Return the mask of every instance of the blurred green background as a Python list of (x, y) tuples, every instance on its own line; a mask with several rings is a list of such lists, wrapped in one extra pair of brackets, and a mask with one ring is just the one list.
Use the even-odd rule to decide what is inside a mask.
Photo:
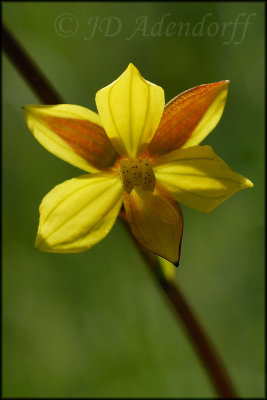
[[(131, 61), (137, 66), (144, 77), (164, 88), (167, 101), (180, 92), (199, 84), (228, 79), (231, 83), (226, 109), (219, 124), (203, 143), (212, 145), (216, 153), (234, 169), (254, 182), (254, 188), (240, 192), (207, 215), (182, 206), (185, 224), (180, 268), (176, 272), (179, 284), (216, 345), (242, 397), (264, 397), (264, 172), (264, 3), (233, 3), (220, 2), (176, 3), (65, 3), (3, 2), (2, 6), (4, 22), (25, 47), (68, 103), (81, 105), (96, 110), (94, 99), (96, 91), (116, 79)], [(213, 389), (181, 326), (177, 323), (167, 303), (119, 221), (115, 225), (108, 237), (89, 251), (70, 255), (40, 253), (33, 245), (38, 224), (38, 207), (43, 196), (57, 184), (83, 173), (49, 153), (35, 140), (25, 125), (21, 105), (40, 103), (4, 55), (3, 58), (3, 331), (3, 397), (214, 397)]]

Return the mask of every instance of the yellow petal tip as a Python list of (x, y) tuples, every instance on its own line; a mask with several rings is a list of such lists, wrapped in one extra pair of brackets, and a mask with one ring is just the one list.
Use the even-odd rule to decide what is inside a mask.
[(42, 251), (47, 251), (45, 252), (49, 251), (47, 247), (44, 244), (46, 243), (43, 237), (38, 233), (35, 240), (34, 247), (39, 250)]
[(41, 228), (40, 230), (40, 225), (35, 239), (34, 246), (37, 250), (44, 252), (55, 252), (55, 249), (54, 251), (53, 246), (49, 245), (48, 241), (46, 239), (43, 235), (41, 231), (43, 230)]
[(219, 85), (222, 86), (228, 86), (230, 84), (230, 80), (223, 80), (216, 83)]
[(141, 74), (137, 67), (131, 62), (130, 62), (127, 67), (122, 74), (122, 75), (131, 74), (134, 76), (137, 76), (143, 80), (144, 80), (144, 79)]
[(135, 66), (131, 61), (128, 65), (127, 69), (130, 68), (137, 70), (136, 66)]
[(245, 183), (244, 183), (246, 187), (250, 188), (254, 187), (253, 181), (252, 183), (249, 179), (246, 179)]
[(230, 82), (229, 80), (224, 80), (222, 81), (221, 82), (221, 89), (226, 91), (226, 93), (228, 93), (228, 89)]

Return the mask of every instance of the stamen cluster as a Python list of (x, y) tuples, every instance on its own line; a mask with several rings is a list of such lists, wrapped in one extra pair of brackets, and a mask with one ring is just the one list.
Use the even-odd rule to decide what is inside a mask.
[(153, 192), (156, 183), (155, 176), (154, 172), (148, 159), (139, 159), (126, 159), (122, 160), (120, 164), (121, 172), (121, 179), (124, 190), (129, 194), (131, 193), (132, 189), (136, 186), (140, 186), (144, 190)]

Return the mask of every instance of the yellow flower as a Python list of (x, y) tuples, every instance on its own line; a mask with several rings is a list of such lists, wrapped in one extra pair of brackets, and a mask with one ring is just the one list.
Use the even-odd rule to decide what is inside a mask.
[(219, 122), (225, 105), (229, 82), (225, 81), (197, 86), (177, 96), (165, 106), (163, 89), (144, 79), (133, 64), (132, 63), (117, 80), (96, 93), (96, 103), (99, 115), (85, 108), (76, 105), (28, 106), (24, 108), (25, 120), (36, 139), (50, 152), (73, 165), (88, 173), (59, 184), (46, 195), (41, 202), (39, 226), (35, 246), (43, 251), (65, 253), (81, 252), (90, 248), (105, 237), (111, 229), (124, 202), (125, 213), (131, 229), (138, 242), (147, 249), (178, 265), (183, 227), (183, 217), (178, 201), (197, 210), (209, 212), (237, 191), (253, 185), (251, 181), (232, 171), (228, 165), (214, 153), (211, 147), (198, 145)]

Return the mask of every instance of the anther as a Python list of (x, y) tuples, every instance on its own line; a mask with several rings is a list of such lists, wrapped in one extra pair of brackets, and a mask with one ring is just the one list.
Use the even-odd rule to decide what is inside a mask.
[(149, 161), (146, 159), (136, 159), (128, 160), (130, 159), (125, 159), (120, 162), (121, 170), (121, 179), (124, 190), (129, 194), (135, 186), (140, 186), (143, 190), (148, 191), (154, 191), (155, 183), (155, 176), (152, 168)]

